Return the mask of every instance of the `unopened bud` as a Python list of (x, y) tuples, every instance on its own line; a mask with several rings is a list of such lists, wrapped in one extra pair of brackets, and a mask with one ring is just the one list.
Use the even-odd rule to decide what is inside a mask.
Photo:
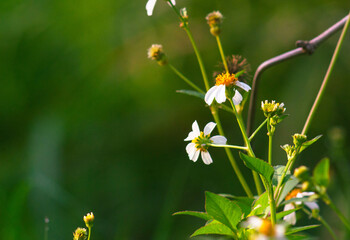
[(217, 36), (220, 34), (221, 30), (221, 25), (223, 20), (223, 16), (219, 11), (216, 11), (209, 13), (206, 17), (207, 22), (210, 28), (210, 31), (212, 35)]
[(300, 167), (295, 169), (294, 172), (294, 176), (300, 180), (301, 182), (305, 182), (305, 181), (309, 180), (310, 177), (309, 170), (306, 166), (300, 166)]
[(307, 136), (302, 134), (297, 134), (297, 133), (293, 135), (293, 142), (296, 147), (300, 146), (305, 142), (307, 141)]
[(312, 189), (312, 185), (309, 181), (305, 181), (304, 183), (303, 181), (302, 187), (303, 188), (301, 188), (303, 192), (308, 191), (314, 190)]
[(92, 212), (90, 213), (89, 213), (83, 218), (85, 223), (88, 228), (91, 228), (93, 225), (94, 220), (94, 216)]

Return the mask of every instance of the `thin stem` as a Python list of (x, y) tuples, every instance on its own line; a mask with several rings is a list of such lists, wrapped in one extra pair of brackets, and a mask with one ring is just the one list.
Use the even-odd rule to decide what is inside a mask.
[(92, 229), (89, 225), (88, 229), (89, 231), (88, 236), (88, 240), (90, 240), (91, 234), (91, 229)]
[(255, 136), (266, 123), (268, 119), (266, 118), (260, 125), (253, 133), (248, 139), (251, 143), (252, 140)]
[(336, 206), (333, 202), (326, 193), (322, 198), (323, 201), (337, 214), (340, 220), (341, 220), (348, 230), (350, 230), (350, 223), (349, 221)]
[(302, 131), (302, 134), (306, 135), (307, 131), (310, 126), (311, 122), (318, 107), (321, 101), (322, 97), (324, 93), (331, 74), (334, 68), (335, 63), (337, 59), (346, 34), (347, 30), (349, 26), (350, 18), (350, 13), (349, 16), (342, 31), (341, 35), (339, 39), (335, 50), (329, 66), (321, 86), (317, 96), (311, 109)]
[[(232, 100), (229, 97), (229, 100), (230, 102), (235, 115), (239, 126), (245, 143), (248, 149), (248, 155), (252, 156), (250, 157), (255, 157), (255, 155), (253, 151), (250, 143), (248, 139), (246, 131), (244, 125), (243, 120), (241, 115), (239, 114), (238, 113)], [(260, 182), (258, 173), (252, 170), (254, 180), (258, 194), (259, 195), (263, 194), (262, 193), (262, 187)]]
[(201, 89), (195, 84), (190, 80), (184, 76), (181, 72), (176, 69), (172, 64), (169, 63), (167, 64), (171, 70), (183, 80), (189, 85), (196, 90), (201, 93), (203, 93), (205, 92)]
[(223, 64), (225, 68), (226, 73), (229, 73), (227, 62), (225, 56), (221, 42), (219, 35), (217, 36), (216, 37), (216, 38), (218, 46), (222, 60)]
[[(237, 164), (229, 148), (225, 148), (225, 151), (230, 162), (234, 170), (234, 171), (238, 178), (240, 182), (248, 197), (252, 198), (253, 196), (252, 192), (244, 177)], [(217, 110), (217, 108), (213, 106), (210, 107), (210, 109), (214, 119), (217, 125), (217, 128), (220, 135), (225, 136), (221, 123)]]
[[(319, 221), (324, 225), (334, 240), (338, 240), (338, 239), (336, 235), (328, 223), (324, 220), (322, 216), (318, 215), (317, 217), (312, 217), (314, 218)], [(312, 216), (312, 213), (311, 212), (304, 208), (302, 208), (303, 211), (310, 216), (310, 215)]]
[(271, 218), (271, 222), (273, 226), (276, 224), (276, 203), (274, 197), (273, 188), (272, 184), (269, 184), (268, 190), (270, 206)]
[(272, 144), (273, 134), (271, 130), (270, 122), (270, 118), (267, 118), (268, 120), (267, 126), (268, 130), (269, 143), (268, 146), (268, 162), (271, 166), (272, 164)]
[(230, 145), (226, 145), (212, 144), (208, 144), (209, 146), (216, 147), (221, 147), (230, 148), (243, 150), (247, 151), (248, 149), (248, 148), (244, 146)]

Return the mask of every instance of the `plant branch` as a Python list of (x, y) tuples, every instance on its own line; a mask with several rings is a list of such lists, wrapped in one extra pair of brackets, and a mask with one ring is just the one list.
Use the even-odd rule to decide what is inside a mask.
[(256, 71), (253, 79), (249, 107), (248, 114), (247, 129), (247, 133), (250, 134), (253, 125), (255, 114), (255, 105), (257, 93), (257, 87), (259, 82), (261, 78), (262, 73), (271, 67), (277, 64), (304, 54), (312, 54), (316, 50), (319, 45), (325, 41), (339, 30), (344, 26), (349, 17), (350, 16), (346, 16), (335, 24), (322, 33), (316, 37), (309, 41), (296, 41), (297, 48), (267, 60), (261, 64), (259, 66)]

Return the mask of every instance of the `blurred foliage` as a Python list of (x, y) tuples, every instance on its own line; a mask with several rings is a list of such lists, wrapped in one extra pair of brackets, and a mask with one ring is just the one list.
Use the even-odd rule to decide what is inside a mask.
[[(44, 218), (49, 217), (49, 239), (70, 239), (76, 227), (83, 226), (82, 216), (92, 210), (96, 216), (92, 239), (186, 239), (201, 222), (186, 216), (170, 216), (175, 211), (187, 209), (203, 210), (204, 190), (245, 195), (222, 150), (213, 148), (214, 163), (208, 167), (199, 162), (193, 164), (186, 156), (184, 139), (190, 130), (192, 121), (197, 119), (202, 128), (212, 118), (201, 100), (175, 93), (177, 89), (188, 87), (165, 67), (161, 67), (146, 58), (146, 49), (153, 43), (162, 43), (170, 61), (197, 84), (202, 84), (199, 69), (190, 44), (171, 9), (159, 0), (152, 17), (148, 17), (144, 8), (147, 1), (107, 0), (48, 1), (42, 0), (2, 0), (0, 4), (0, 159), (1, 163), (0, 174), (0, 239), (44, 239)], [(186, 6), (190, 16), (190, 25), (203, 56), (209, 73), (215, 71), (220, 59), (214, 38), (210, 34), (204, 18), (211, 10), (220, 10), (224, 15), (222, 41), (226, 54), (241, 54), (249, 60), (253, 70), (263, 61), (292, 48), (296, 40), (312, 38), (345, 16), (349, 9), (349, 0), (335, 1), (323, 0), (299, 1), (226, 1), (178, 0), (178, 7)], [(273, 99), (284, 102), (290, 115), (277, 129), (273, 158), (284, 164), (285, 155), (278, 145), (291, 142), (291, 134), (300, 131), (325, 73), (337, 40), (335, 35), (326, 42), (310, 57), (304, 56), (279, 65), (265, 72), (259, 88), (258, 100)], [(346, 104), (348, 98), (350, 61), (348, 54), (350, 50), (348, 35), (326, 93), (309, 135), (326, 134), (334, 125), (341, 126), (342, 144), (330, 144), (325, 137), (307, 151), (299, 162), (313, 167), (323, 156), (330, 156), (333, 166), (339, 160), (343, 165), (337, 165), (338, 173), (344, 173), (341, 166), (348, 163), (348, 141), (350, 114), (350, 105)], [(242, 140), (237, 129), (231, 129), (233, 117), (223, 111), (221, 115), (230, 143), (240, 144)], [(255, 142), (259, 157), (265, 158), (266, 135), (260, 133)], [(344, 210), (348, 208), (341, 189), (333, 188), (334, 194)], [(331, 185), (348, 183), (346, 175), (337, 179), (334, 174)], [(337, 226), (330, 213), (323, 208), (320, 213), (332, 220), (332, 225)], [(244, 173), (250, 176), (250, 171), (239, 162)], [(325, 230), (320, 229), (314, 231), (320, 235)], [(258, 112), (257, 122), (264, 117)]]

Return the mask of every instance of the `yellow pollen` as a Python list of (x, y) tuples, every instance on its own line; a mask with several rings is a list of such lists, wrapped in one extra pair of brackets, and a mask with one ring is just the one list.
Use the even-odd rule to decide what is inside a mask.
[(259, 232), (264, 235), (267, 236), (271, 236), (269, 237), (275, 236), (275, 230), (273, 226), (272, 225), (271, 221), (266, 219), (263, 219), (263, 221), (259, 229)]
[(296, 197), (298, 193), (301, 193), (301, 189), (295, 189), (293, 190), (287, 195), (285, 199), (286, 201)]
[(207, 143), (211, 143), (212, 141), (209, 139), (210, 135), (211, 134), (205, 135), (204, 136), (204, 132), (200, 132), (200, 135), (196, 138), (195, 138), (191, 141), (196, 144), (195, 147), (201, 151), (202, 151), (206, 152), (208, 147), (207, 144)]
[(223, 74), (221, 74), (216, 77), (216, 85), (224, 85), (228, 86), (231, 85), (235, 85), (238, 80), (238, 78), (236, 78), (235, 74), (225, 73)]

